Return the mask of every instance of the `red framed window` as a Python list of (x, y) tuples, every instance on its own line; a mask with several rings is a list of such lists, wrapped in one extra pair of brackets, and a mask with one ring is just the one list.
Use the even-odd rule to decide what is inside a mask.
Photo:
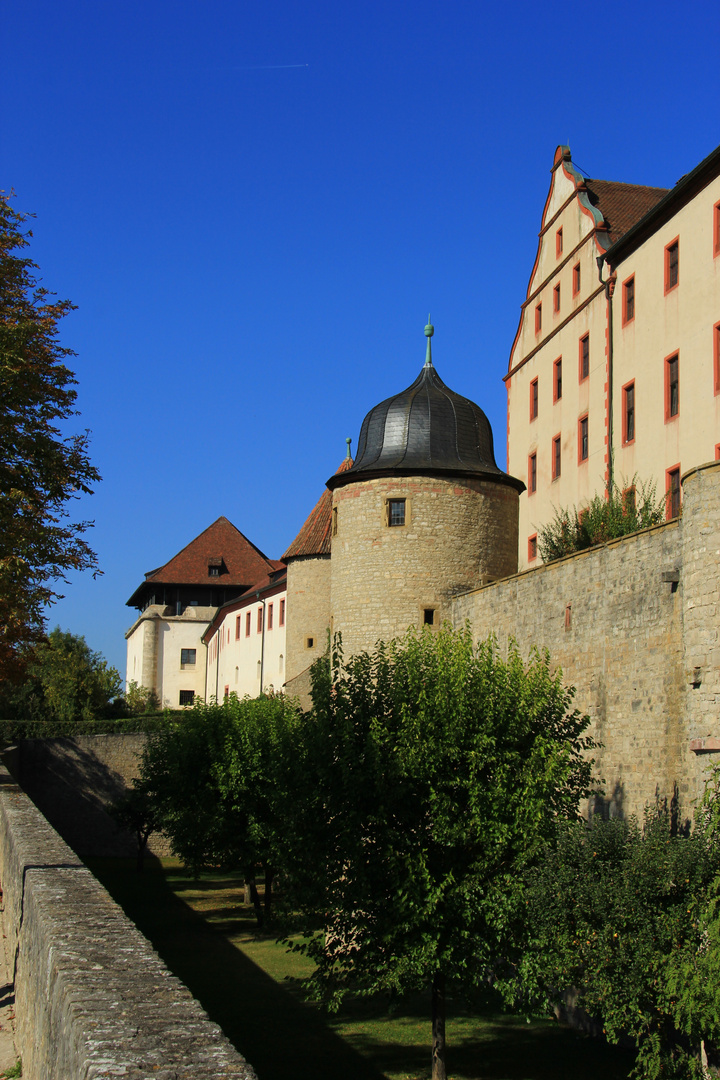
[(578, 462), (581, 463), (587, 461), (589, 456), (588, 423), (588, 414), (578, 420)]
[(579, 339), (579, 381), (581, 382), (588, 378), (589, 374), (589, 365), (590, 361), (589, 352), (589, 332)]
[(623, 283), (622, 290), (622, 325), (624, 326), (634, 320), (635, 316), (635, 283), (634, 274)]
[(246, 618), (245, 633), (246, 637), (249, 637), (251, 632), (251, 613), (249, 610), (246, 614)]
[(720, 444), (716, 444), (715, 449), (715, 460), (720, 460)]
[(715, 394), (720, 393), (720, 322), (713, 327), (713, 356), (714, 378), (714, 388)]
[(241, 628), (242, 616), (239, 614), (236, 618), (236, 632), (235, 636), (237, 641), (241, 636)]
[(267, 610), (267, 627), (268, 631), (273, 630), (273, 603), (269, 603)]
[(257, 633), (261, 633), (263, 629), (263, 609), (261, 605), (257, 610)]
[(559, 434), (552, 439), (552, 479), (555, 480), (561, 476), (561, 435)]
[(671, 420), (679, 415), (679, 354), (675, 353), (665, 359), (665, 418), (666, 422)]
[(720, 254), (720, 202), (717, 202), (713, 208), (713, 252), (715, 258)]
[(530, 419), (531, 421), (537, 418), (538, 414), (538, 378), (535, 378), (530, 384)]
[(622, 387), (622, 441), (624, 446), (635, 441), (635, 389), (634, 380)]
[(573, 287), (572, 285), (573, 296), (577, 296), (580, 292), (581, 286), (581, 269), (579, 261), (573, 268)]
[(563, 252), (563, 230), (561, 226), (556, 232), (556, 257), (560, 257)]
[(558, 283), (553, 290), (553, 308), (555, 313), (559, 313), (560, 309), (561, 297), (561, 287)]
[(229, 685), (225, 685), (224, 690), (224, 698), (228, 698), (229, 696)]
[(554, 362), (553, 371), (553, 401), (556, 402), (562, 398), (562, 356)]
[(679, 282), (679, 238), (676, 237), (673, 241), (665, 247), (665, 292), (666, 294), (676, 288)]
[(285, 623), (285, 619), (286, 603), (285, 599), (280, 599), (279, 620), (279, 625), (284, 627)]
[(679, 464), (670, 469), (666, 470), (666, 516), (668, 520), (678, 517), (680, 513), (681, 505), (680, 470)]
[(537, 490), (537, 453), (535, 452), (528, 456), (528, 493), (531, 494)]
[(535, 308), (535, 333), (537, 334), (541, 332), (542, 326), (542, 303), (538, 303)]
[(528, 537), (528, 561), (534, 561), (537, 557), (537, 534), (534, 534)]

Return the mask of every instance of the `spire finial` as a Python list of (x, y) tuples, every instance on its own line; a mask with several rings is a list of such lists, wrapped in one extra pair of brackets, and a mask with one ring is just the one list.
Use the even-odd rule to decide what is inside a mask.
[(425, 328), (424, 332), (427, 339), (427, 346), (425, 367), (432, 367), (431, 340), (434, 333), (434, 327), (431, 323), (429, 313), (428, 318), (428, 323)]
[(346, 459), (349, 460), (351, 459), (351, 446), (352, 438), (347, 436), (346, 441), (347, 446)]

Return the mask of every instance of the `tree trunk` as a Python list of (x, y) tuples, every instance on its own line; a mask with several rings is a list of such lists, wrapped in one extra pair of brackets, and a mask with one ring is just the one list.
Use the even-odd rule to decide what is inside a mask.
[(264, 908), (265, 916), (269, 918), (271, 913), (272, 895), (272, 885), (274, 878), (274, 872), (269, 865), (265, 864), (264, 869), (264, 882), (265, 886), (264, 903)]
[(431, 1076), (432, 1080), (447, 1080), (445, 1060), (445, 976), (439, 972), (434, 973), (432, 985), (432, 1069)]
[(250, 887), (252, 902), (254, 907), (258, 929), (263, 927), (263, 912), (259, 896), (254, 879), (250, 879)]

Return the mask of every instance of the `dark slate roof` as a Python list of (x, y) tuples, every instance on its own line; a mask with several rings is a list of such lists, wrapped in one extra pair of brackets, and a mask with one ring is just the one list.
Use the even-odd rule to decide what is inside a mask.
[[(326, 488), (296, 537), (283, 556), (284, 561), (292, 557), (305, 556), (330, 555), (331, 548), (332, 492)], [(353, 463), (351, 458), (346, 458), (342, 462), (335, 475), (348, 471)]]
[[(224, 587), (237, 586), (244, 589), (274, 568), (273, 563), (225, 517), (221, 516), (164, 565), (145, 574), (145, 579), (127, 602), (128, 606), (136, 606), (148, 586), (155, 583), (179, 585), (190, 585), (201, 584)], [(220, 577), (210, 577), (208, 571), (209, 565), (221, 565)]]
[(586, 179), (584, 183), (592, 203), (601, 210), (608, 232), (610, 240), (613, 244), (667, 194), (668, 189), (610, 181)]
[(447, 388), (431, 363), (426, 363), (415, 382), (405, 390), (375, 406), (365, 417), (361, 429), (355, 462), (343, 476), (332, 477), (328, 482), (329, 488), (371, 475), (426, 473), (451, 473), (455, 475), (474, 475), (506, 482), (525, 488), (521, 483), (498, 469), (494, 457), (492, 429), (486, 415), (477, 404)]

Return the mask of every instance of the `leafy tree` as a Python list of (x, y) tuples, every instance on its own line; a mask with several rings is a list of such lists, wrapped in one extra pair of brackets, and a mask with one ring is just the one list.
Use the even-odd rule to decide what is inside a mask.
[(25, 680), (19, 688), (5, 682), (0, 693), (0, 709), (8, 719), (50, 720), (64, 722), (89, 721), (115, 714), (120, 706), (116, 706), (122, 690), (122, 681), (117, 669), (108, 665), (101, 654), (90, 649), (83, 637), (64, 632), (57, 626), (47, 638), (33, 649), (25, 670)]
[(145, 786), (137, 781), (134, 786), (128, 790), (124, 797), (108, 807), (108, 812), (120, 827), (135, 833), (137, 841), (137, 860), (136, 867), (138, 872), (142, 873), (144, 869), (144, 861), (149, 837), (158, 827), (157, 818), (153, 801)]
[[(642, 829), (635, 820), (593, 820), (568, 826), (534, 875), (526, 899), (526, 922), (532, 929), (532, 939), (517, 972), (528, 1002), (541, 1006), (562, 1002), (562, 992), (573, 986), (578, 992), (577, 1005), (601, 1020), (611, 1043), (629, 1035), (639, 1047), (634, 1076), (654, 1080), (658, 1077), (685, 1078), (704, 1076), (700, 1053), (701, 1039), (717, 1040), (720, 1035), (720, 995), (717, 978), (720, 969), (716, 894), (720, 862), (717, 833), (701, 817), (690, 835), (676, 828), (673, 810), (660, 803), (647, 813)], [(717, 816), (717, 773), (712, 803)]]
[(322, 930), (300, 945), (318, 964), (312, 980), (317, 994), (334, 1006), (347, 989), (364, 994), (432, 988), (432, 1076), (445, 1078), (445, 990), (447, 981), (467, 988), (482, 986), (499, 958), (523, 890), (523, 873), (562, 820), (576, 816), (579, 801), (592, 789), (592, 763), (584, 753), (594, 745), (585, 734), (589, 719), (570, 709), (572, 692), (562, 686), (560, 673), (551, 676), (548, 657), (534, 653), (526, 667), (513, 644), (503, 661), (492, 638), (474, 647), (469, 629), (455, 633), (447, 626), (435, 633), (428, 629), (344, 662), (337, 641), (329, 664), (321, 662), (313, 668), (313, 720), (304, 733), (312, 769), (308, 788), (288, 826), (292, 858), (286, 868), (293, 899), (320, 919)]
[(39, 284), (36, 264), (20, 254), (28, 245), (32, 233), (26, 229), (28, 218), (12, 209), (7, 196), (0, 194), (0, 680), (20, 681), (23, 659), (29, 655), (27, 647), (44, 638), (44, 608), (60, 597), (56, 586), (70, 570), (95, 569), (98, 560), (82, 536), (91, 523), (68, 521), (67, 503), (81, 492), (89, 493), (99, 476), (88, 460), (88, 433), (63, 436), (58, 424), (74, 414), (75, 378), (63, 361), (73, 353), (59, 344), (58, 323), (74, 306), (68, 301), (58, 301)]
[(538, 530), (538, 543), (541, 556), (546, 563), (567, 555), (637, 531), (664, 521), (666, 508), (666, 496), (657, 498), (655, 484), (639, 481), (635, 475), (630, 483), (623, 481), (623, 488), (614, 483), (601, 494), (596, 494), (586, 506), (569, 509), (557, 509), (549, 523)]
[(131, 716), (137, 716), (161, 710), (161, 703), (155, 690), (139, 685), (134, 679), (128, 683), (124, 698), (126, 711)]

